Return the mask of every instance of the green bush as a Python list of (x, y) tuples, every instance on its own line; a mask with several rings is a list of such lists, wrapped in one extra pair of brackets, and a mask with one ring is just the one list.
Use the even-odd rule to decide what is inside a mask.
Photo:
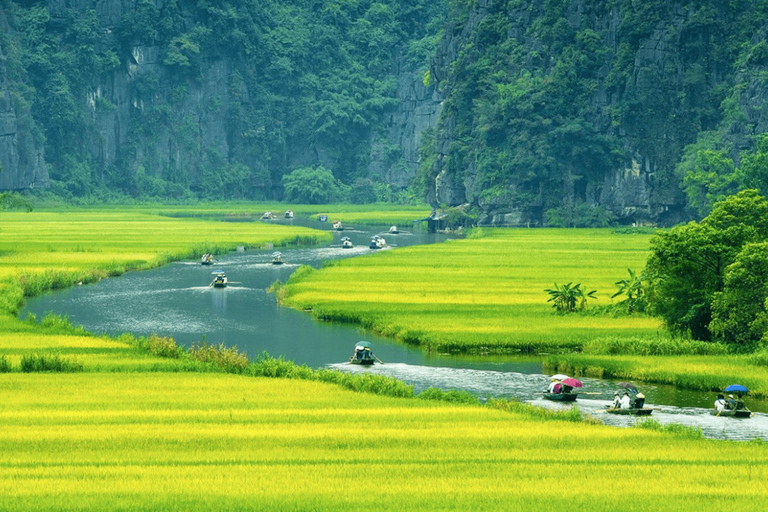
[(7, 359), (5, 355), (2, 356), (0, 356), (0, 373), (8, 373), (12, 371), (12, 365)]
[(204, 342), (200, 344), (195, 344), (190, 347), (188, 352), (191, 357), (196, 360), (205, 363), (210, 363), (228, 373), (236, 373), (240, 374), (244, 373), (249, 364), (249, 359), (245, 354), (238, 351), (237, 347), (227, 347), (222, 343), (218, 345), (211, 345)]
[(174, 358), (178, 358), (180, 355), (180, 351), (175, 340), (170, 337), (163, 337), (153, 334), (146, 341), (148, 350), (154, 355), (159, 357)]
[(30, 354), (22, 356), (20, 370), (25, 373), (40, 372), (53, 372), (70, 373), (83, 371), (83, 365), (76, 361), (63, 358), (58, 354)]

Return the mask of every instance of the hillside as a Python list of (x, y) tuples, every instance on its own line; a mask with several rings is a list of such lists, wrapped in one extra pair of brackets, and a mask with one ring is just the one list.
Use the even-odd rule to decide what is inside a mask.
[(62, 197), (217, 198), (282, 199), (284, 176), (298, 168), (322, 166), (353, 191), (350, 199), (396, 201), (426, 199), (435, 206), (467, 206), (483, 225), (542, 225), (669, 224), (704, 216), (714, 201), (745, 186), (768, 192), (768, 141), (761, 147), (760, 135), (768, 129), (765, 77), (768, 60), (768, 6), (759, 0), (685, 0), (632, 2), (628, 0), (360, 0), (187, 2), (182, 0), (0, 2), (0, 189), (48, 188)]

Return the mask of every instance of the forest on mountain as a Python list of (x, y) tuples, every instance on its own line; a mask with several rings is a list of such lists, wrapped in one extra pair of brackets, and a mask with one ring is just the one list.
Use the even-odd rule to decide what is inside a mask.
[[(65, 199), (98, 201), (123, 198), (201, 199), (220, 198), (357, 201), (428, 201), (434, 206), (460, 206), (483, 225), (601, 226), (613, 223), (669, 225), (706, 216), (715, 202), (744, 188), (768, 193), (768, 3), (764, 0), (317, 0), (228, 0), (221, 2), (173, 0), (0, 1), (0, 189), (44, 189)], [(323, 187), (323, 194), (306, 193), (313, 182)]]

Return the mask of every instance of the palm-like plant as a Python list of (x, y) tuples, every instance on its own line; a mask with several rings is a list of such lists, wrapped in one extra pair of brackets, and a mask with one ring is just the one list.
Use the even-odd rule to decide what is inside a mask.
[(610, 298), (614, 298), (621, 295), (626, 295), (627, 309), (628, 313), (632, 313), (634, 310), (637, 303), (644, 295), (644, 285), (645, 275), (643, 274), (637, 275), (633, 270), (628, 268), (629, 278), (620, 280), (615, 283), (619, 288), (618, 291)]
[(581, 283), (575, 285), (571, 282), (563, 285), (554, 284), (554, 288), (544, 290), (551, 295), (547, 302), (553, 302), (553, 306), (557, 311), (566, 312), (574, 312), (578, 308), (584, 310), (588, 299), (598, 299), (595, 295), (596, 289), (588, 292), (581, 288)]

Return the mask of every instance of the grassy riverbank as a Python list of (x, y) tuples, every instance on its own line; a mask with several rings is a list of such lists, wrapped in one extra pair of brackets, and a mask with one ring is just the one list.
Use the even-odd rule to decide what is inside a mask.
[(662, 327), (657, 320), (643, 315), (617, 317), (555, 314), (544, 290), (556, 283), (581, 283), (589, 290), (596, 289), (598, 299), (592, 305), (609, 305), (616, 290), (615, 282), (627, 276), (627, 268), (642, 269), (647, 255), (649, 234), (617, 234), (609, 230), (520, 229), (483, 230), (484, 236), (431, 246), (408, 247), (366, 257), (337, 262), (318, 271), (306, 268), (294, 274), (284, 290), (284, 302), (298, 308), (311, 309), (319, 318), (358, 322), (377, 331), (437, 352), (523, 352), (579, 349), (593, 338), (608, 336), (628, 337), (657, 335)]
[[(589, 290), (597, 289), (596, 298), (585, 311), (613, 303), (611, 297), (616, 291), (615, 282), (628, 276), (627, 267), (640, 272), (647, 257), (649, 234), (610, 230), (504, 229), (481, 231), (483, 236), (431, 246), (410, 247), (335, 263), (320, 270), (305, 268), (297, 271), (282, 291), (285, 303), (298, 308), (311, 309), (318, 318), (356, 322), (384, 334), (439, 352), (501, 353), (528, 352), (567, 352), (549, 359), (550, 369), (578, 375), (593, 375), (671, 384), (695, 390), (716, 390), (734, 382), (743, 382), (759, 397), (768, 397), (768, 370), (763, 358), (729, 355), (721, 345), (671, 341), (658, 320), (644, 315), (576, 314), (555, 314), (544, 291), (555, 283), (581, 283)], [(602, 352), (609, 345), (621, 348), (607, 355)], [(567, 354), (581, 349), (591, 353)]]
[[(551, 510), (569, 508), (591, 511), (634, 510), (683, 511), (705, 507), (759, 510), (768, 495), (768, 444), (761, 442), (740, 443), (703, 440), (694, 431), (664, 432), (652, 423), (646, 428), (620, 429), (576, 421), (575, 414), (557, 415), (517, 404), (465, 405), (354, 392), (340, 386), (384, 392), (386, 385), (367, 387), (351, 376), (337, 385), (318, 381), (309, 370), (296, 369), (314, 381), (256, 376), (285, 374), (268, 368), (241, 375), (218, 374), (215, 365), (191, 362), (188, 357), (154, 357), (133, 337), (114, 339), (91, 335), (51, 316), (41, 323), (19, 320), (7, 306), (0, 324), (0, 414), (0, 510), (370, 510)], [(160, 264), (176, 257), (199, 257), (200, 250), (223, 250), (237, 246), (306, 241), (325, 234), (258, 223), (218, 223), (189, 217), (167, 218), (126, 208), (67, 212), (5, 213), (0, 216), (0, 262), (5, 296), (32, 293), (48, 285), (60, 286)], [(35, 355), (73, 363), (68, 372), (20, 372), (23, 359)], [(616, 489), (643, 494), (644, 499), (618, 499)], [(723, 482), (740, 482), (738, 493)], [(68, 276), (64, 280), (35, 276)]]

